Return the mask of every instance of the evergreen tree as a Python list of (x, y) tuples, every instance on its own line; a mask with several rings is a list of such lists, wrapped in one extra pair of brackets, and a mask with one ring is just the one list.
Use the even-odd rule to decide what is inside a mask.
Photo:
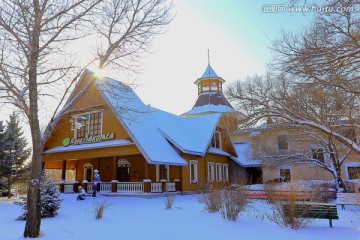
[(31, 149), (27, 148), (27, 139), (23, 136), (23, 132), (20, 126), (18, 116), (17, 114), (13, 113), (10, 117), (10, 119), (7, 123), (6, 129), (3, 136), (3, 143), (1, 149), (2, 158), (0, 155), (0, 177), (4, 179), (8, 189), (8, 198), (11, 198), (11, 187), (14, 182), (26, 172), (27, 168), (25, 161), (29, 159), (31, 153)]
[[(54, 217), (57, 215), (61, 205), (62, 199), (59, 198), (60, 194), (58, 185), (56, 185), (55, 181), (49, 179), (47, 175), (44, 172), (42, 176), (42, 181), (40, 184), (40, 194), (41, 214), (41, 218)], [(26, 201), (26, 200), (19, 204), (24, 206), (23, 208), (24, 210), (23, 214), (16, 219), (19, 220), (26, 220), (27, 216), (27, 210)]]

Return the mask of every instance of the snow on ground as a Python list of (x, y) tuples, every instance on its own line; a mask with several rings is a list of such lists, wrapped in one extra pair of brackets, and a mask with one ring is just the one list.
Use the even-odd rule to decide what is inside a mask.
[[(203, 210), (203, 205), (197, 201), (197, 195), (176, 196), (173, 209), (165, 210), (163, 198), (148, 199), (131, 197), (109, 197), (99, 196), (95, 198), (88, 197), (83, 201), (75, 201), (76, 194), (62, 194), (60, 198), (64, 199), (58, 217), (43, 219), (41, 227), (41, 239), (57, 240), (72, 239), (80, 240), (84, 239), (89, 240), (96, 239), (113, 240), (111, 239), (136, 240), (144, 239), (151, 240), (169, 240), (202, 239), (211, 240), (254, 239), (258, 240), (265, 239), (289, 239), (344, 240), (360, 239), (360, 209), (348, 207), (344, 210), (338, 207), (339, 220), (333, 220), (334, 228), (329, 228), (329, 220), (316, 220), (308, 225), (305, 229), (295, 230), (288, 228), (282, 228), (262, 217), (264, 211), (270, 207), (264, 200), (254, 200), (251, 206), (234, 222), (223, 219), (219, 213), (208, 213)], [(22, 235), (25, 222), (15, 220), (21, 213), (21, 207), (1, 198), (0, 203), (0, 239), (8, 240), (17, 239), (23, 239)], [(105, 200), (111, 205), (105, 213), (104, 218), (96, 221), (92, 212), (94, 202)]]

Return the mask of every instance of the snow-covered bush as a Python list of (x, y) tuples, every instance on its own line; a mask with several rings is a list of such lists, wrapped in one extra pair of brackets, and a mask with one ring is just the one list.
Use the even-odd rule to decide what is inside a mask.
[[(41, 218), (54, 217), (57, 215), (61, 205), (62, 199), (59, 198), (60, 194), (59, 192), (59, 188), (54, 181), (49, 179), (45, 174), (43, 174), (41, 183), (40, 184), (40, 194), (41, 214)], [(17, 220), (26, 220), (27, 216), (27, 212), (26, 199), (25, 197), (22, 202), (18, 204), (23, 205), (23, 209), (24, 211), (22, 215), (17, 218)]]
[(233, 221), (236, 221), (240, 212), (244, 210), (246, 206), (250, 203), (250, 199), (245, 195), (245, 191), (242, 190), (238, 188), (239, 189), (233, 189), (223, 190), (222, 196), (221, 197), (221, 201), (220, 212), (223, 218), (226, 219)]
[(222, 190), (222, 186), (214, 185), (211, 186), (207, 184), (206, 183), (203, 187), (201, 194), (199, 198), (199, 202), (204, 204), (205, 206), (205, 210), (211, 213), (218, 212), (221, 206)]
[[(302, 196), (303, 192), (308, 186), (302, 182), (296, 181), (298, 182), (291, 182), (278, 188), (270, 187), (272, 188), (265, 188), (265, 191), (268, 196), (272, 194), (271, 200), (272, 206), (271, 210), (266, 212), (265, 215), (269, 220), (277, 224), (282, 227), (290, 227), (294, 229), (304, 228), (308, 224), (314, 219), (307, 218), (308, 212), (303, 212), (302, 215), (303, 217), (296, 216), (296, 205), (301, 203), (305, 198), (311, 202), (319, 202), (318, 198), (317, 200), (318, 195), (312, 193), (314, 192), (307, 192), (305, 196)], [(278, 189), (281, 189), (280, 193)]]

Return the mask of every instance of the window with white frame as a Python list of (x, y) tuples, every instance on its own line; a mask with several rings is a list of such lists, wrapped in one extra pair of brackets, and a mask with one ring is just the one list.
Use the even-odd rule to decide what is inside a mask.
[(159, 182), (161, 180), (165, 180), (169, 181), (169, 165), (157, 165), (156, 168), (156, 181)]
[(208, 180), (209, 182), (213, 182), (214, 180), (214, 163), (212, 162), (208, 162)]
[(221, 133), (219, 131), (215, 131), (211, 140), (211, 147), (221, 149)]
[(74, 126), (75, 130), (74, 132), (75, 138), (83, 138), (88, 136), (99, 135), (102, 133), (102, 111), (97, 111), (99, 112), (93, 112), (79, 115), (75, 116), (75, 121)]
[(220, 163), (216, 163), (216, 181), (222, 181), (222, 164)]
[(287, 181), (291, 180), (291, 168), (289, 167), (282, 167), (280, 168), (279, 169), (279, 177), (283, 178), (286, 182)]
[(197, 183), (198, 181), (198, 161), (192, 160), (190, 162), (190, 183), (193, 184)]
[(285, 151), (289, 150), (288, 139), (287, 135), (279, 135), (277, 138), (277, 146), (279, 151)]
[(324, 152), (325, 153), (323, 148), (313, 148), (311, 149), (312, 155), (312, 159), (318, 160), (319, 161), (323, 163), (325, 163), (325, 156)]
[(228, 173), (229, 165), (227, 164), (223, 164), (223, 171), (224, 181), (228, 182), (229, 180), (229, 171)]

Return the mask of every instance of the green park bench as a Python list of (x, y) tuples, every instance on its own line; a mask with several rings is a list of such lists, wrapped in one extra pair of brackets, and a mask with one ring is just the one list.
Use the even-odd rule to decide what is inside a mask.
[[(295, 204), (294, 207), (294, 217), (297, 218), (301, 218), (322, 219), (329, 219), (329, 224), (331, 229), (333, 227), (332, 222), (333, 219), (339, 220), (336, 204), (325, 204), (313, 203), (309, 204), (305, 203), (300, 203), (302, 204)], [(285, 215), (289, 215), (289, 205), (287, 204), (283, 206), (284, 213)]]

